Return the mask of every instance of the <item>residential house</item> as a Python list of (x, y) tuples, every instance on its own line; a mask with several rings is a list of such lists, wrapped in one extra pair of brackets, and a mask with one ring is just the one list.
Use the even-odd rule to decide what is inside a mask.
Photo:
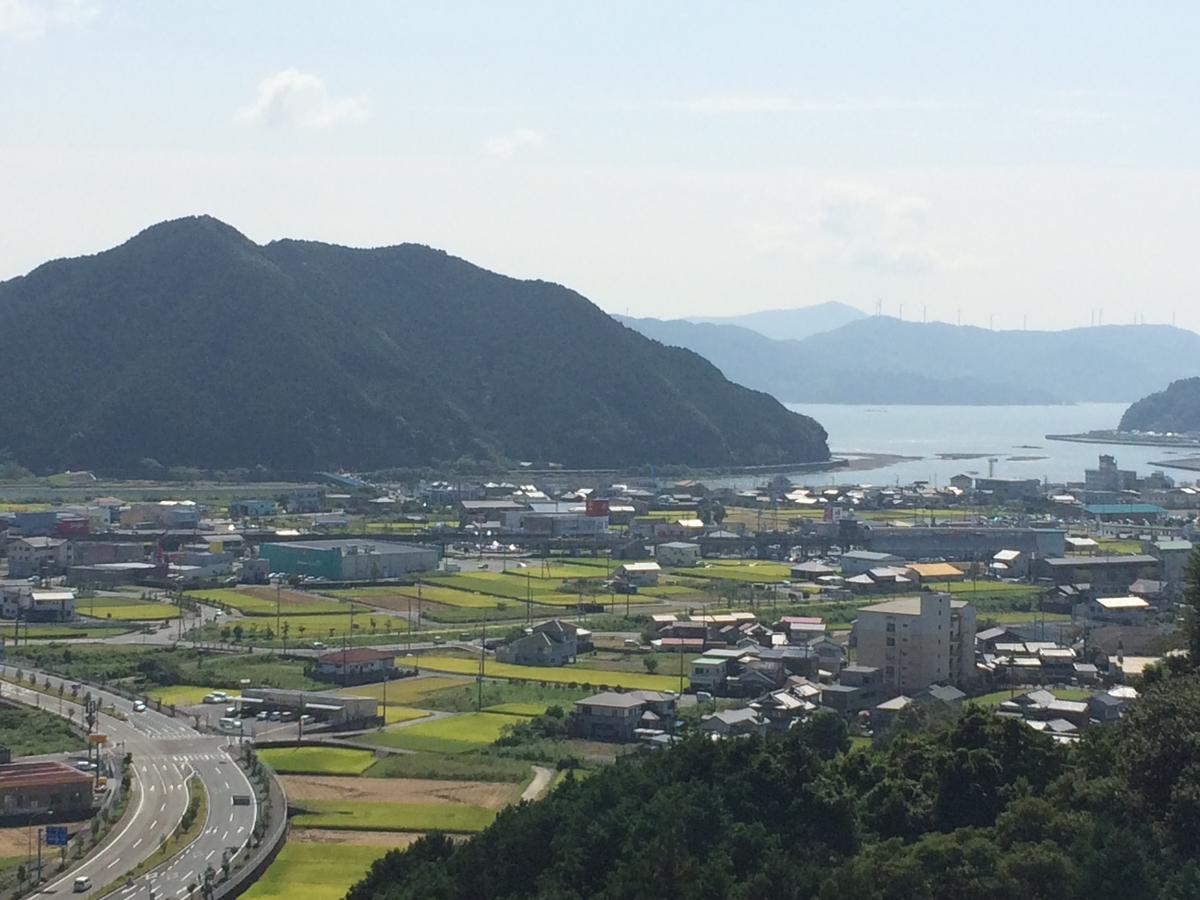
[(578, 650), (579, 627), (571, 623), (555, 619), (536, 626), (527, 634), (496, 649), (496, 660), (502, 663), (532, 666), (559, 666), (575, 662)]
[(355, 648), (323, 654), (317, 658), (315, 666), (316, 677), (344, 685), (383, 681), (395, 672), (395, 652), (378, 650), (371, 648)]
[(658, 544), (655, 548), (655, 558), (659, 565), (666, 568), (681, 568), (692, 567), (698, 564), (701, 558), (701, 548), (699, 544), (689, 542), (674, 541)]
[(967, 684), (975, 677), (975, 609), (967, 601), (953, 600), (949, 594), (923, 593), (919, 596), (897, 599), (859, 609), (853, 632), (860, 663), (881, 669), (885, 687), (897, 693), (916, 693), (936, 683)]
[(677, 696), (671, 692), (635, 691), (624, 693), (606, 691), (577, 701), (569, 723), (570, 734), (587, 740), (629, 742), (636, 739), (640, 730), (661, 732), (663, 724), (673, 727)]
[(700, 723), (700, 729), (710, 735), (724, 737), (733, 737), (747, 735), (760, 735), (765, 733), (768, 725), (767, 720), (754, 709), (748, 707), (739, 709), (726, 710), (704, 715)]
[(9, 541), (7, 548), (10, 578), (19, 579), (34, 577), (52, 577), (65, 574), (73, 562), (73, 545), (67, 539), (43, 536), (18, 537)]

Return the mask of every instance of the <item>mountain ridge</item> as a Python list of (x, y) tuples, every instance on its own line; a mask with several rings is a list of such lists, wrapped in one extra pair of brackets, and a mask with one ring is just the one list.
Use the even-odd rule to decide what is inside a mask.
[(213, 217), (190, 217), (153, 225), (112, 249), (90, 256), (46, 262), (26, 275), (0, 283), (0, 331), (9, 336), (10, 389), (0, 398), (1, 444), (30, 469), (92, 468), (128, 472), (140, 463), (221, 468), (261, 465), (272, 469), (377, 468), (471, 460), (534, 459), (584, 467), (659, 464), (714, 466), (809, 462), (829, 457), (823, 429), (810, 419), (791, 413), (766, 394), (731, 384), (701, 356), (630, 334), (577, 292), (549, 282), (513, 280), (419, 243), (362, 249), (287, 238), (260, 245)]
[(1127, 401), (1175, 378), (1200, 372), (1200, 334), (1164, 325), (1112, 325), (1052, 332), (1000, 331), (936, 322), (910, 322), (874, 315), (798, 341), (773, 340), (739, 326), (700, 324), (685, 320), (621, 319), (623, 323), (663, 342), (688, 347), (709, 359), (730, 378), (755, 389), (768, 390), (785, 403), (1006, 404), (1049, 404)]

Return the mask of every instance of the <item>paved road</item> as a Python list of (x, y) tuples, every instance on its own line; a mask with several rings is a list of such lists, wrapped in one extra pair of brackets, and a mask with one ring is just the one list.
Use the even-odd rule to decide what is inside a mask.
[[(41, 893), (71, 894), (75, 876), (86, 875), (93, 881), (92, 893), (124, 878), (157, 848), (161, 839), (175, 830), (188, 804), (188, 781), (193, 774), (203, 781), (208, 797), (207, 818), (200, 836), (166, 865), (140, 877), (113, 895), (121, 900), (149, 897), (151, 886), (160, 900), (186, 897), (189, 883), (200, 884), (207, 865), (219, 873), (223, 855), (244, 853), (258, 809), (249, 780), (227, 752), (228, 738), (200, 734), (182, 721), (153, 711), (133, 712), (131, 702), (91, 687), (92, 694), (127, 715), (126, 721), (102, 713), (98, 729), (109, 736), (109, 749), (117, 756), (131, 752), (138, 788), (132, 812), (87, 860), (46, 883)], [(4, 693), (32, 704), (38, 696), (31, 690), (4, 685)], [(42, 695), (39, 701), (44, 708), (55, 710), (59, 701)], [(233, 806), (234, 795), (249, 795), (251, 805)], [(60, 679), (50, 675), (51, 687), (56, 690)], [(80, 721), (80, 711), (76, 706), (76, 721)]]

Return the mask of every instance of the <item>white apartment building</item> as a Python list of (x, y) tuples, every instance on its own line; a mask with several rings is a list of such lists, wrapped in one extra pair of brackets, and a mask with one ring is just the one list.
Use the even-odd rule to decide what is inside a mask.
[(857, 641), (857, 664), (880, 668), (884, 685), (895, 692), (911, 695), (939, 682), (962, 686), (974, 677), (975, 608), (965, 601), (953, 600), (949, 594), (923, 593), (918, 596), (898, 599), (872, 605), (859, 610), (855, 629)]

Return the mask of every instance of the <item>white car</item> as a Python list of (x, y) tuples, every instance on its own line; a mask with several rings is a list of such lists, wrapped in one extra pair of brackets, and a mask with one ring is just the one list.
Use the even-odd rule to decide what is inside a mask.
[(228, 695), (223, 692), (212, 692), (203, 697), (203, 703), (208, 704), (216, 704), (227, 703), (229, 699)]
[(143, 712), (147, 710), (146, 704), (142, 701), (137, 701), (132, 705), (133, 712)]

